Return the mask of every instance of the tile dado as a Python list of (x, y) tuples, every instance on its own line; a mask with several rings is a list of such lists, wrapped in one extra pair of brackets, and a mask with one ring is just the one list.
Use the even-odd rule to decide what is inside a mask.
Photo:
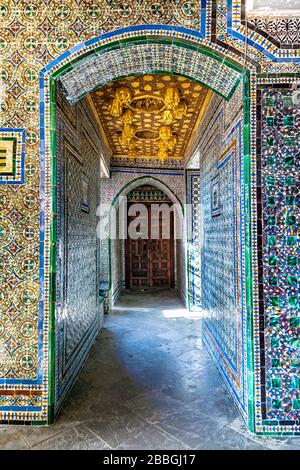
[[(153, 69), (155, 73), (167, 71), (171, 70), (176, 75), (185, 75), (204, 84), (207, 87), (211, 88), (222, 95), (227, 99), (231, 97), (240, 80), (240, 72), (232, 69), (224, 64), (221, 70), (219, 66), (218, 60), (190, 47), (188, 51), (181, 46), (173, 43), (169, 44), (147, 44), (135, 44), (134, 47), (128, 47), (125, 54), (122, 49), (112, 49), (90, 60), (85, 59), (82, 64), (77, 64), (74, 68), (62, 75), (61, 82), (65, 90), (65, 93), (69, 103), (73, 104), (85, 94), (94, 89), (98, 86), (106, 83), (111, 80), (111, 69), (107, 69), (107, 62), (109, 62), (116, 76), (128, 76), (134, 74), (141, 74)], [(224, 67), (226, 70), (226, 74), (227, 78), (224, 82)]]
[[(245, 192), (245, 238), (247, 301), (247, 332), (254, 328), (254, 337), (246, 339), (251, 345), (248, 366), (255, 376), (255, 387), (264, 391), (266, 383), (260, 367), (260, 352), (268, 358), (273, 355), (277, 338), (270, 344), (268, 328), (257, 334), (262, 323), (258, 271), (256, 195), (256, 126), (256, 101), (257, 67), (262, 74), (277, 74), (270, 77), (261, 75), (260, 80), (272, 80), (273, 87), (283, 79), (289, 86), (299, 78), (299, 49), (276, 45), (257, 30), (245, 28), (243, 14), (243, 1), (226, 2), (222, 0), (192, 1), (182, 0), (166, 2), (145, 0), (131, 2), (66, 0), (31, 0), (0, 0), (1, 98), (0, 115), (2, 130), (12, 132), (24, 129), (25, 149), (16, 154), (16, 163), (22, 152), (25, 157), (16, 181), (6, 182), (0, 186), (1, 228), (0, 274), (1, 278), (0, 311), (1, 316), (0, 343), (0, 419), (5, 422), (49, 422), (53, 418), (47, 405), (53, 401), (54, 386), (53, 371), (54, 350), (52, 333), (54, 326), (53, 298), (49, 296), (54, 274), (53, 222), (55, 211), (52, 194), (55, 172), (55, 97), (52, 82), (62, 73), (75, 73), (74, 61), (79, 60), (86, 54), (92, 54), (96, 62), (105, 50), (107, 62), (106, 80), (111, 80), (121, 73), (112, 58), (118, 55), (115, 50), (109, 55), (108, 48), (117, 44), (126, 56), (131, 46), (130, 73), (139, 72), (143, 61), (149, 65), (142, 40), (146, 38), (153, 56), (161, 68), (171, 73), (178, 72), (198, 78), (190, 59), (197, 50), (201, 59), (205, 54), (211, 71), (215, 69), (219, 86), (226, 86), (227, 76), (221, 74), (221, 68), (240, 72), (248, 68), (250, 72), (250, 99), (247, 91), (244, 98), (245, 120), (244, 133), (251, 138), (251, 163), (249, 143), (245, 138), (244, 160)], [(294, 417), (299, 418), (297, 388), (279, 386), (280, 381), (274, 381), (270, 394), (265, 400), (255, 388), (255, 401), (250, 403), (249, 424), (255, 432), (300, 432)], [(171, 44), (180, 51), (178, 69), (174, 69), (174, 57), (169, 53)], [(286, 336), (286, 322), (280, 319), (279, 324), (271, 327)], [(279, 415), (289, 415), (289, 424), (280, 422)], [(284, 236), (292, 243), (296, 235), (289, 233)], [(287, 382), (296, 375), (288, 368)], [(289, 325), (289, 331), (298, 331), (294, 323)], [(249, 230), (249, 213), (251, 209), (252, 231)], [(261, 339), (266, 335), (265, 350), (261, 346)], [(287, 277), (284, 290), (292, 288)], [(268, 412), (268, 419), (262, 422), (260, 417)], [(135, 56), (140, 68), (136, 67), (134, 51), (141, 52)], [(251, 256), (252, 274), (248, 271)], [(250, 390), (254, 383), (247, 383)], [(288, 309), (296, 308), (288, 303)], [(290, 77), (281, 77), (288, 72)], [(247, 50), (247, 61), (243, 56)]]

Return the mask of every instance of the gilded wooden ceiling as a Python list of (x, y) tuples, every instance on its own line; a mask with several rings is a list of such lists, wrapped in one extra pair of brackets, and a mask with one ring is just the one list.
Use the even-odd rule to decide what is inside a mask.
[(208, 100), (208, 90), (197, 83), (183, 77), (158, 74), (127, 77), (110, 83), (91, 93), (91, 97), (99, 117), (102, 126), (114, 157), (151, 158), (167, 158), (184, 159), (187, 149), (193, 138), (193, 129), (198, 123)]

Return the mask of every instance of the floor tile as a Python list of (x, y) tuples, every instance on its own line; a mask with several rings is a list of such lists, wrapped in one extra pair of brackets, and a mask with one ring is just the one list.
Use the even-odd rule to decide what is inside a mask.
[(23, 437), (21, 431), (24, 426), (0, 426), (0, 450), (24, 450), (29, 449), (29, 445)]
[(199, 443), (200, 441), (206, 443), (213, 439), (214, 434), (223, 426), (221, 424), (205, 415), (196, 412), (191, 408), (185, 407), (168, 416), (159, 423), (159, 428), (163, 430), (184, 443), (191, 448), (195, 448)]

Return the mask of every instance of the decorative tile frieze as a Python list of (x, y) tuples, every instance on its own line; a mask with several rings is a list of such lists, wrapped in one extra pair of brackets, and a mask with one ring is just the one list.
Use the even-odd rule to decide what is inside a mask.
[(261, 32), (262, 35), (266, 37), (280, 47), (291, 48), (300, 48), (300, 18), (288, 17), (262, 17), (250, 17), (250, 23), (256, 31)]

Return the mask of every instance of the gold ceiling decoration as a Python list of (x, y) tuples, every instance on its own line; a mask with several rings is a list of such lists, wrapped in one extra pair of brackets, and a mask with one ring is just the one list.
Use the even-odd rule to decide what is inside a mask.
[(176, 145), (177, 140), (172, 131), (172, 127), (169, 125), (163, 125), (160, 129), (159, 134), (160, 138), (158, 144), (159, 149), (158, 156), (160, 159), (164, 160), (168, 157), (169, 153), (173, 152)]
[(116, 89), (114, 98), (112, 101), (110, 111), (112, 115), (113, 116), (118, 117), (122, 115), (124, 107), (128, 106), (130, 103), (132, 99), (132, 94), (131, 90), (127, 87), (123, 86), (121, 86)]
[(184, 77), (158, 74), (127, 77), (108, 84), (93, 92), (91, 96), (114, 157), (153, 158), (164, 159), (168, 158), (183, 159), (193, 135), (193, 129), (197, 121), (208, 91), (200, 85)]
[[(123, 127), (122, 132), (119, 138), (119, 141), (122, 146), (127, 147), (129, 151), (133, 151), (135, 144), (135, 136), (137, 129), (135, 125), (133, 123), (133, 114), (131, 110), (127, 109), (121, 116), (119, 115), (123, 123)], [(111, 108), (112, 110), (114, 106), (114, 101)]]
[[(158, 152), (157, 157), (164, 160), (174, 151), (176, 143), (176, 136), (174, 136), (171, 126), (176, 119), (181, 119), (186, 115), (188, 108), (187, 103), (181, 99), (180, 91), (174, 83), (166, 87), (163, 99), (149, 94), (134, 97), (130, 88), (123, 86), (116, 88), (114, 97), (110, 106), (110, 112), (112, 116), (120, 118), (123, 123), (123, 128), (120, 136), (119, 141), (122, 146), (127, 148), (128, 152), (134, 156), (137, 139), (141, 138), (145, 140), (151, 136), (151, 131), (142, 129), (140, 130), (133, 124), (134, 118), (132, 108), (136, 112), (142, 112), (149, 113), (154, 112), (158, 113), (162, 110), (162, 121), (166, 124), (161, 126), (159, 130)], [(154, 132), (151, 139), (156, 140)]]
[(163, 112), (163, 122), (169, 125), (173, 123), (175, 119), (181, 119), (187, 113), (188, 107), (187, 103), (181, 99), (179, 90), (176, 85), (172, 85), (167, 87), (164, 96), (165, 109)]
[(156, 113), (161, 111), (165, 106), (164, 102), (162, 98), (158, 96), (147, 94), (141, 94), (143, 95), (138, 95), (134, 97), (129, 105), (130, 108), (135, 111), (139, 112)]

